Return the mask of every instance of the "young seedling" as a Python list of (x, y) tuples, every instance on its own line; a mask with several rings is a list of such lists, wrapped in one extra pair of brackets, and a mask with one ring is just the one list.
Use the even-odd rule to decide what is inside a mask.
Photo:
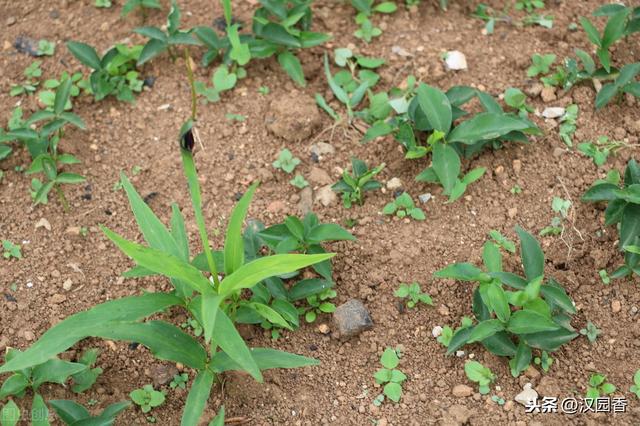
[(507, 88), (504, 94), (504, 99), (506, 104), (511, 107), (517, 110), (519, 115), (522, 117), (527, 117), (529, 112), (530, 113), (534, 111), (532, 107), (526, 104), (527, 97), (520, 89), (514, 88)]
[(80, 364), (84, 364), (87, 368), (78, 373), (71, 375), (74, 383), (71, 388), (75, 393), (81, 393), (92, 387), (99, 375), (103, 373), (103, 369), (99, 367), (92, 367), (96, 363), (99, 352), (98, 349), (89, 349), (84, 352), (79, 360), (78, 360)]
[(585, 398), (587, 405), (591, 406), (595, 401), (603, 395), (608, 395), (614, 393), (616, 390), (616, 386), (606, 381), (606, 376), (598, 373), (596, 373), (591, 375), (589, 381)]
[(95, 0), (94, 2), (94, 6), (97, 8), (108, 8), (112, 7), (112, 3), (111, 0)]
[(448, 326), (443, 327), (441, 335), (436, 338), (437, 341), (445, 347), (448, 347), (450, 344), (454, 334), (458, 333), (461, 330), (472, 326), (473, 322), (471, 318), (464, 316), (461, 320), (461, 325), (454, 330)]
[[(118, 415), (131, 406), (131, 402), (127, 401), (123, 401), (109, 405), (98, 416), (92, 416), (86, 408), (74, 401), (68, 400), (50, 400), (48, 402), (53, 408), (56, 413), (65, 424), (69, 426), (80, 424), (105, 425), (106, 426), (114, 424)], [(90, 402), (88, 405), (91, 406)]]
[(283, 148), (280, 152), (277, 159), (272, 163), (273, 167), (279, 169), (290, 175), (301, 162), (299, 158), (293, 156), (293, 154), (287, 148)]
[(510, 193), (514, 195), (520, 194), (522, 193), (522, 189), (519, 185), (515, 184), (510, 190)]
[(4, 258), (9, 260), (12, 258), (18, 259), (22, 259), (21, 247), (17, 244), (15, 244), (8, 240), (2, 240), (3, 256)]
[(38, 43), (38, 56), (53, 56), (55, 52), (55, 48), (56, 46), (55, 42), (52, 42), (45, 39), (41, 39)]
[(420, 220), (421, 221), (426, 219), (426, 217), (423, 210), (415, 206), (414, 201), (408, 193), (404, 192), (385, 206), (382, 211), (384, 215), (391, 215), (395, 214), (398, 218), (403, 218), (408, 216), (416, 220)]
[(628, 93), (640, 99), (640, 82), (635, 79), (640, 73), (640, 62), (630, 64), (626, 65), (621, 68), (616, 78), (613, 82), (605, 84), (597, 94), (595, 102), (596, 109), (599, 109), (605, 106), (614, 99), (621, 99), (624, 94)]
[(628, 163), (624, 175), (624, 183), (620, 186), (620, 173), (609, 173), (606, 180), (597, 180), (583, 196), (582, 200), (588, 202), (606, 201), (608, 205), (605, 211), (605, 225), (615, 225), (619, 223), (619, 249), (624, 252), (625, 263), (611, 274), (611, 278), (617, 279), (633, 274), (640, 275), (640, 255), (633, 247), (640, 247), (640, 227), (636, 225), (640, 216), (640, 199), (638, 195), (640, 184), (640, 165), (632, 158)]
[(561, 235), (565, 230), (564, 223), (567, 219), (571, 208), (571, 201), (563, 199), (559, 197), (554, 197), (552, 201), (552, 210), (558, 215), (552, 218), (551, 225), (544, 228), (540, 231), (540, 236), (557, 235)]
[(552, 365), (554, 360), (547, 352), (548, 351), (542, 351), (542, 353), (540, 357), (535, 357), (534, 359), (534, 363), (542, 368), (545, 373), (547, 373)]
[(188, 382), (189, 377), (187, 373), (183, 373), (179, 374), (175, 374), (173, 378), (169, 385), (171, 389), (181, 388), (182, 389), (186, 389), (186, 385)]
[(533, 356), (533, 347), (542, 351), (552, 352), (579, 335), (570, 326), (571, 315), (576, 313), (575, 306), (562, 287), (553, 279), (544, 280), (544, 255), (539, 244), (533, 236), (517, 226), (516, 231), (520, 239), (520, 253), (526, 278), (502, 270), (502, 255), (498, 247), (489, 241), (484, 244), (482, 256), (485, 271), (469, 263), (458, 263), (450, 265), (436, 272), (434, 277), (479, 282), (479, 286), (474, 290), (472, 307), (477, 323), (471, 326), (457, 330), (452, 337), (447, 349), (447, 354), (452, 354), (466, 344), (479, 342), (494, 355), (511, 357), (509, 364), (512, 374), (516, 377), (530, 366)]
[(361, 27), (353, 34), (358, 38), (363, 39), (366, 43), (370, 43), (372, 39), (381, 35), (383, 30), (374, 26), (370, 19), (370, 18), (375, 12), (387, 14), (394, 13), (397, 9), (395, 2), (388, 1), (380, 3), (374, 6), (374, 0), (352, 0), (351, 4), (358, 12), (354, 21)]
[(545, 4), (543, 0), (516, 0), (515, 5), (515, 10), (523, 10), (531, 14), (535, 9), (541, 9), (545, 7)]
[(568, 106), (565, 110), (565, 114), (561, 117), (560, 121), (559, 134), (561, 139), (568, 147), (572, 147), (573, 145), (572, 137), (576, 130), (576, 123), (578, 116), (579, 110), (577, 105), (573, 104)]
[(290, 183), (294, 186), (300, 189), (302, 189), (308, 186), (309, 186), (309, 182), (300, 174), (296, 174), (294, 178), (290, 180)]
[(615, 153), (619, 149), (629, 146), (625, 143), (620, 141), (611, 141), (607, 136), (603, 135), (598, 137), (594, 143), (589, 141), (578, 144), (577, 149), (586, 156), (592, 159), (596, 166), (601, 166), (605, 164), (610, 154)]
[(336, 291), (332, 289), (328, 289), (320, 293), (307, 297), (306, 300), (309, 306), (297, 308), (300, 315), (304, 314), (306, 323), (312, 323), (316, 320), (317, 316), (323, 313), (333, 313), (336, 309), (336, 305), (328, 300), (335, 298), (337, 295)]
[(164, 393), (155, 390), (151, 384), (148, 384), (142, 387), (144, 388), (134, 390), (130, 393), (130, 397), (133, 402), (140, 407), (143, 413), (148, 413), (154, 408), (159, 406), (163, 404), (165, 400), (165, 396)]
[(203, 329), (199, 322), (191, 318), (190, 317), (187, 321), (180, 324), (181, 328), (186, 329), (190, 329), (194, 336), (198, 337), (202, 335), (203, 331)]
[(374, 378), (377, 384), (384, 385), (383, 390), (383, 394), (376, 399), (381, 403), (383, 401), (385, 396), (397, 404), (400, 400), (402, 395), (402, 384), (408, 377), (400, 370), (398, 368), (400, 355), (396, 349), (387, 347), (380, 358), (380, 362), (383, 368), (379, 369), (374, 375)]
[(528, 68), (527, 73), (527, 77), (533, 77), (537, 76), (541, 74), (545, 74), (549, 73), (551, 65), (553, 64), (556, 58), (556, 54), (545, 54), (543, 55), (535, 54), (531, 56), (532, 61), (532, 65)]
[(522, 23), (524, 26), (533, 25), (538, 25), (545, 28), (549, 29), (553, 28), (554, 17), (550, 15), (534, 14), (530, 14), (522, 19)]
[(516, 247), (514, 242), (510, 240), (506, 237), (496, 230), (491, 230), (488, 235), (496, 245), (510, 253), (516, 253)]
[(635, 372), (635, 373), (633, 377), (633, 382), (634, 384), (629, 388), (630, 392), (634, 393), (639, 399), (640, 397), (640, 369)]
[(46, 109), (52, 111), (54, 107), (55, 99), (55, 91), (52, 89), (57, 89), (66, 79), (70, 79), (72, 83), (69, 95), (69, 99), (65, 105), (65, 111), (71, 110), (73, 106), (72, 103), (71, 98), (78, 96), (82, 88), (86, 93), (90, 93), (90, 84), (88, 80), (83, 78), (82, 73), (77, 72), (70, 76), (65, 70), (61, 75), (59, 79), (49, 79), (43, 82), (43, 88), (50, 90), (43, 90), (38, 93), (38, 97), (41, 103), (45, 105)]
[(39, 83), (39, 77), (41, 77), (42, 73), (40, 66), (42, 62), (40, 61), (34, 61), (26, 68), (23, 73), (26, 78), (25, 82), (21, 84), (13, 85), (12, 86), (9, 92), (10, 96), (16, 96), (24, 94), (31, 94), (35, 92)]
[(512, 21), (512, 19), (505, 11), (499, 12), (484, 3), (481, 3), (477, 5), (475, 12), (471, 16), (486, 22), (484, 30), (485, 30), (486, 34), (493, 34), (495, 27), (496, 22), (504, 22), (508, 23)]
[(590, 321), (589, 321), (586, 326), (586, 327), (579, 330), (580, 334), (584, 336), (588, 339), (590, 343), (594, 343), (599, 335), (601, 334), (601, 330), (600, 330)]
[(581, 16), (580, 22), (589, 39), (597, 48), (596, 54), (607, 73), (611, 72), (611, 59), (609, 49), (611, 46), (624, 36), (628, 36), (632, 32), (640, 30), (637, 24), (628, 25), (632, 22), (629, 18), (633, 9), (619, 5), (623, 7), (614, 7), (615, 10), (608, 10), (601, 8), (593, 14), (597, 16), (607, 16), (607, 22), (602, 35), (599, 32), (589, 19)]
[(479, 387), (479, 392), (484, 395), (489, 393), (490, 390), (489, 385), (495, 381), (495, 376), (489, 368), (485, 367), (480, 363), (476, 361), (466, 361), (464, 368), (465, 373), (470, 381), (478, 383)]
[(395, 290), (394, 295), (399, 298), (404, 299), (408, 299), (406, 303), (408, 308), (411, 309), (415, 307), (419, 302), (429, 305), (433, 305), (432, 300), (428, 293), (422, 293), (420, 286), (416, 281), (411, 284), (401, 283), (399, 287)]
[(605, 269), (603, 269), (597, 272), (603, 284), (608, 285), (611, 283), (611, 279), (608, 273)]
[(343, 204), (345, 208), (349, 208), (355, 203), (362, 206), (364, 202), (364, 192), (379, 189), (382, 185), (373, 178), (384, 169), (385, 165), (384, 163), (373, 169), (368, 169), (366, 163), (353, 156), (351, 160), (352, 168), (351, 174), (346, 170), (343, 171), (342, 179), (332, 186), (332, 190), (342, 194)]
[[(127, 0), (124, 4), (121, 11), (121, 16), (125, 16), (129, 14), (135, 10), (139, 10), (143, 18), (143, 22), (146, 18), (148, 13), (148, 9), (161, 9), (161, 3), (157, 0)], [(110, 1), (108, 0), (110, 5)], [(102, 0), (95, 0), (100, 1)]]

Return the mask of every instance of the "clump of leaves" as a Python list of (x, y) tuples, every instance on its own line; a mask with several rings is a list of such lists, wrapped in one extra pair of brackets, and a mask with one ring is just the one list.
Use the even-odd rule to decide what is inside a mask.
[(505, 11), (499, 12), (487, 5), (483, 3), (479, 3), (477, 6), (475, 11), (472, 15), (472, 17), (479, 19), (485, 22), (485, 30), (486, 34), (493, 34), (495, 27), (496, 22), (506, 22), (508, 23), (512, 21), (511, 17), (508, 16)]
[(628, 93), (640, 99), (640, 82), (635, 79), (640, 73), (640, 62), (635, 62), (637, 63), (628, 64), (622, 67), (614, 81), (603, 85), (600, 91), (598, 91), (595, 102), (596, 109), (599, 109), (605, 106), (614, 99), (620, 99), (624, 93)]
[(588, 342), (594, 343), (599, 335), (601, 334), (601, 330), (600, 330), (590, 321), (589, 321), (586, 326), (586, 327), (579, 330), (580, 334), (586, 337), (590, 341)]
[(38, 43), (38, 48), (37, 50), (38, 56), (53, 56), (55, 52), (55, 48), (56, 46), (55, 42), (52, 42), (45, 39), (41, 39)]
[(624, 252), (625, 264), (614, 271), (610, 276), (615, 279), (625, 277), (634, 273), (640, 276), (640, 165), (632, 158), (626, 166), (623, 183), (620, 187), (620, 175), (616, 173), (610, 174), (606, 180), (596, 181), (581, 199), (586, 202), (607, 202), (607, 207), (605, 211), (605, 225), (607, 226), (619, 224), (619, 249)]
[(528, 68), (527, 73), (527, 77), (533, 77), (537, 76), (541, 74), (545, 74), (549, 73), (551, 65), (553, 64), (556, 58), (556, 54), (546, 54), (542, 55), (538, 54), (533, 54), (531, 58), (532, 60), (532, 65)]
[(290, 175), (300, 163), (302, 161), (298, 158), (293, 156), (293, 154), (287, 148), (283, 148), (280, 152), (277, 159), (272, 163), (273, 167), (279, 169)]
[(531, 25), (538, 25), (545, 28), (549, 29), (553, 28), (554, 17), (550, 15), (536, 14), (529, 14), (522, 19), (522, 25), (526, 26)]
[(461, 320), (461, 325), (454, 330), (448, 326), (443, 327), (441, 334), (436, 339), (439, 343), (446, 347), (450, 344), (454, 334), (463, 329), (469, 327), (473, 325), (472, 319), (464, 315)]
[(113, 5), (112, 4), (111, 0), (95, 0), (94, 2), (94, 6), (98, 8), (109, 8)]
[(136, 63), (139, 59), (142, 51), (142, 46), (135, 46), (129, 47), (123, 44), (118, 44), (107, 51), (103, 56), (99, 57), (95, 49), (87, 44), (79, 42), (69, 41), (66, 45), (70, 51), (83, 65), (87, 66), (93, 70), (89, 78), (90, 90), (98, 101), (112, 95), (121, 101), (133, 102), (135, 93), (142, 92), (143, 81), (139, 79), (139, 74), (136, 70)]
[[(161, 9), (161, 3), (157, 0), (127, 0), (124, 4), (121, 11), (121, 16), (125, 16), (136, 10), (139, 10), (143, 18), (143, 20), (146, 19), (148, 13), (148, 9)], [(110, 7), (110, 1), (109, 4)]]
[(169, 14), (167, 20), (166, 31), (158, 27), (149, 26), (136, 28), (135, 32), (149, 39), (143, 48), (137, 60), (137, 65), (139, 66), (166, 51), (167, 51), (173, 61), (177, 58), (176, 46), (183, 45), (199, 45), (200, 43), (191, 35), (191, 31), (186, 31), (180, 30), (180, 26), (181, 12), (176, 0), (172, 0)]
[(639, 399), (640, 397), (640, 369), (635, 372), (635, 373), (633, 377), (633, 382), (634, 384), (629, 388), (630, 392), (634, 393)]
[(163, 404), (165, 400), (165, 396), (164, 393), (155, 390), (151, 384), (147, 384), (142, 388), (134, 390), (130, 393), (130, 397), (133, 402), (140, 407), (143, 413), (147, 413), (151, 411), (151, 409), (159, 406)]
[(482, 395), (489, 393), (490, 389), (489, 386), (496, 378), (489, 368), (485, 367), (480, 363), (476, 361), (466, 361), (464, 368), (465, 373), (470, 381), (477, 383), (479, 387), (479, 391)]
[(185, 389), (188, 381), (189, 377), (187, 373), (182, 373), (180, 374), (176, 374), (173, 378), (169, 385), (171, 389), (182, 388), (180, 389)]
[(381, 183), (373, 178), (384, 169), (385, 165), (384, 163), (372, 169), (368, 168), (365, 162), (354, 157), (351, 158), (352, 169), (351, 174), (346, 170), (343, 171), (342, 177), (337, 183), (332, 186), (332, 190), (342, 194), (342, 200), (345, 208), (349, 208), (355, 203), (359, 205), (364, 205), (364, 192), (380, 189)]
[(108, 426), (114, 424), (117, 416), (132, 405), (129, 401), (123, 401), (109, 405), (97, 416), (92, 416), (85, 407), (72, 400), (52, 400), (48, 402), (53, 408), (56, 413), (65, 424), (69, 426), (79, 424), (98, 424)]
[[(494, 243), (487, 241), (484, 246), (482, 256), (486, 272), (469, 263), (455, 263), (436, 272), (434, 277), (479, 282), (479, 286), (474, 290), (472, 308), (477, 323), (472, 326), (460, 329), (454, 334), (447, 348), (447, 354), (452, 354), (466, 344), (479, 342), (494, 355), (510, 357), (511, 374), (515, 377), (528, 368), (532, 360), (533, 349), (552, 352), (573, 339), (578, 335), (570, 325), (571, 315), (576, 312), (574, 305), (562, 287), (552, 278), (544, 280), (544, 255), (539, 244), (533, 236), (517, 226), (516, 231), (520, 239), (520, 253), (526, 278), (502, 270), (502, 256), (499, 249)], [(514, 290), (505, 290), (504, 285)]]
[(576, 122), (578, 117), (579, 109), (577, 105), (571, 103), (565, 110), (564, 114), (560, 120), (559, 134), (562, 141), (569, 147), (573, 147), (572, 137), (576, 130)]
[(612, 141), (606, 135), (602, 135), (597, 138), (595, 142), (591, 142), (589, 141), (578, 144), (577, 149), (582, 153), (593, 160), (594, 164), (597, 166), (601, 166), (605, 164), (610, 154), (614, 153), (619, 149), (627, 146), (628, 145), (621, 141)]
[(616, 390), (616, 386), (606, 381), (606, 376), (598, 373), (596, 373), (591, 375), (589, 381), (585, 398), (585, 403), (589, 406), (595, 402), (595, 400), (599, 398), (603, 395), (608, 395), (614, 393)]
[(515, 5), (515, 10), (523, 10), (531, 14), (535, 9), (541, 9), (545, 7), (545, 4), (543, 0), (516, 0)]
[(85, 365), (86, 369), (72, 375), (73, 383), (72, 390), (77, 393), (81, 393), (89, 389), (94, 384), (98, 377), (103, 371), (103, 369), (99, 367), (93, 367), (96, 362), (99, 353), (98, 349), (87, 349), (82, 355), (78, 362)]
[(20, 84), (12, 85), (10, 92), (9, 91), (10, 96), (16, 96), (24, 94), (31, 94), (35, 92), (39, 83), (39, 78), (41, 77), (42, 73), (40, 66), (42, 62), (40, 61), (34, 61), (26, 68), (23, 73), (26, 78), (24, 82)]
[(372, 39), (381, 35), (383, 31), (379, 28), (374, 26), (370, 19), (374, 13), (390, 14), (396, 11), (397, 7), (395, 3), (390, 1), (384, 1), (374, 5), (375, 0), (351, 0), (351, 4), (358, 12), (355, 18), (355, 22), (359, 25), (359, 29), (354, 34), (356, 37), (361, 39), (368, 43), (372, 41)]
[(403, 299), (408, 299), (406, 303), (407, 307), (410, 309), (414, 308), (419, 302), (429, 305), (433, 305), (433, 302), (431, 298), (428, 293), (422, 293), (420, 286), (417, 282), (410, 283), (412, 284), (401, 283), (399, 287), (395, 290), (394, 295), (399, 298)]
[(302, 315), (303, 314), (306, 322), (311, 323), (315, 321), (318, 315), (325, 313), (333, 313), (336, 309), (336, 305), (329, 301), (337, 296), (337, 292), (333, 289), (327, 289), (322, 292), (308, 297), (306, 299), (308, 306), (298, 308), (298, 313)]
[(308, 186), (309, 186), (309, 182), (300, 174), (296, 174), (294, 178), (290, 180), (290, 183), (294, 186), (300, 189), (302, 189)]
[(401, 399), (402, 393), (402, 383), (408, 378), (401, 370), (397, 369), (400, 359), (401, 354), (395, 349), (387, 347), (380, 358), (380, 362), (383, 368), (379, 369), (374, 375), (374, 378), (377, 384), (384, 385), (382, 397), (379, 401), (381, 403), (385, 396), (396, 403)]
[(15, 244), (8, 240), (2, 240), (3, 257), (6, 259), (16, 258), (14, 259), (22, 259), (22, 254), (20, 245)]
[(534, 359), (534, 363), (542, 368), (545, 373), (547, 373), (552, 365), (554, 360), (546, 351), (542, 351), (542, 353), (540, 357), (535, 357)]
[(212, 86), (210, 87), (204, 83), (199, 81), (195, 83), (195, 89), (197, 94), (203, 96), (207, 102), (218, 102), (220, 99), (220, 95), (222, 92), (231, 90), (236, 84), (238, 77), (237, 73), (230, 72), (225, 65), (220, 65), (212, 75)]
[(510, 87), (505, 90), (504, 97), (505, 103), (509, 106), (517, 110), (519, 115), (522, 117), (527, 117), (528, 113), (535, 111), (532, 107), (526, 104), (527, 96), (519, 89)]
[(391, 202), (386, 205), (385, 206), (382, 211), (384, 215), (391, 215), (395, 214), (398, 218), (403, 218), (408, 216), (416, 220), (425, 220), (426, 218), (423, 210), (416, 206), (413, 200), (409, 194), (405, 192), (403, 192)]
[(516, 253), (516, 247), (514, 242), (510, 240), (506, 237), (496, 230), (490, 230), (488, 235), (498, 247), (499, 247), (510, 253)]
[(571, 201), (563, 199), (559, 197), (554, 197), (552, 201), (552, 209), (557, 215), (552, 218), (550, 226), (543, 228), (540, 232), (540, 236), (557, 235), (561, 235), (564, 231), (564, 223), (567, 219), (571, 208)]

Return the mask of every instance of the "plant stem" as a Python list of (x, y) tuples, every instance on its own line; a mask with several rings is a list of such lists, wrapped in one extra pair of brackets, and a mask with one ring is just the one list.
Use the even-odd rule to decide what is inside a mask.
[(195, 122), (197, 118), (197, 96), (195, 86), (195, 81), (193, 71), (191, 65), (191, 59), (188, 47), (185, 47), (185, 62), (187, 69), (187, 74), (190, 86), (191, 92), (191, 119)]
[(66, 214), (67, 213), (68, 213), (70, 209), (70, 207), (62, 189), (60, 188), (58, 184), (54, 184), (57, 193), (61, 203)]

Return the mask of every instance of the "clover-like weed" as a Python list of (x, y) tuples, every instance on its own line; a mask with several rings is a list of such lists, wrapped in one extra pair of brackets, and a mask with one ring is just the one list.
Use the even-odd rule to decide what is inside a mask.
[(22, 254), (20, 245), (15, 244), (8, 240), (2, 240), (3, 257), (6, 259), (16, 258), (14, 259), (22, 259)]
[(591, 142), (589, 141), (578, 144), (577, 149), (586, 156), (592, 159), (593, 163), (597, 166), (601, 166), (605, 164), (610, 154), (615, 154), (616, 151), (629, 145), (622, 141), (616, 141), (610, 140), (606, 135), (602, 135), (597, 138), (595, 142)]
[(9, 91), (10, 96), (18, 96), (24, 94), (31, 94), (35, 92), (39, 83), (39, 78), (41, 77), (42, 73), (40, 66), (42, 62), (38, 60), (39, 61), (34, 61), (25, 69), (23, 73), (26, 79), (23, 83), (12, 85), (10, 92)]
[(556, 54), (546, 54), (542, 55), (538, 54), (533, 54), (531, 58), (532, 60), (532, 65), (528, 68), (527, 73), (527, 77), (533, 77), (537, 76), (541, 74), (547, 74), (550, 70), (551, 65), (553, 64), (556, 58)]
[(395, 349), (387, 347), (380, 358), (380, 362), (383, 368), (379, 369), (374, 375), (374, 378), (377, 384), (384, 385), (383, 390), (382, 398), (378, 397), (376, 400), (380, 403), (383, 401), (385, 396), (397, 404), (400, 400), (402, 395), (402, 384), (408, 378), (401, 370), (397, 369), (400, 359), (401, 354)]
[(385, 165), (384, 163), (373, 169), (369, 169), (365, 162), (354, 157), (351, 158), (352, 169), (351, 174), (346, 170), (343, 171), (342, 179), (332, 186), (332, 190), (342, 194), (342, 200), (345, 208), (349, 208), (355, 203), (361, 206), (364, 202), (364, 193), (381, 188), (381, 184), (373, 178), (384, 169)]
[(557, 235), (561, 235), (564, 231), (564, 222), (567, 220), (572, 204), (570, 200), (563, 199), (559, 197), (554, 197), (552, 201), (552, 209), (557, 215), (552, 218), (550, 225), (544, 228), (539, 232), (540, 236)]
[(290, 175), (300, 163), (302, 161), (298, 158), (293, 156), (293, 154), (287, 148), (283, 148), (280, 152), (277, 159), (272, 163), (273, 167), (279, 169)]
[(413, 200), (409, 194), (404, 192), (385, 206), (382, 212), (386, 215), (391, 215), (395, 214), (398, 218), (403, 218), (408, 216), (416, 220), (425, 220), (426, 218), (423, 210), (416, 206)]
[(546, 374), (549, 370), (554, 361), (554, 359), (549, 355), (547, 351), (542, 351), (541, 355), (539, 357), (535, 357), (534, 359), (534, 363), (542, 368)]
[(590, 406), (599, 398), (603, 395), (608, 395), (614, 393), (616, 390), (616, 386), (606, 381), (606, 376), (598, 373), (590, 375), (585, 398), (585, 403)]
[(290, 180), (290, 183), (294, 186), (300, 189), (302, 189), (308, 186), (309, 186), (309, 182), (305, 179), (303, 175), (299, 174), (297, 174), (294, 178)]
[(169, 385), (171, 389), (182, 388), (180, 389), (185, 389), (187, 383), (189, 379), (189, 377), (187, 373), (183, 373), (179, 374), (175, 374), (173, 378)]
[(412, 284), (401, 283), (399, 287), (395, 290), (394, 295), (399, 298), (404, 299), (408, 299), (406, 304), (409, 309), (413, 308), (420, 302), (429, 305), (433, 305), (433, 301), (428, 293), (422, 293), (420, 286), (417, 282), (410, 283)]
[(599, 335), (601, 334), (601, 330), (596, 327), (591, 321), (588, 321), (586, 327), (579, 330), (580, 334), (584, 336), (588, 339), (590, 343), (594, 343)]
[(490, 230), (488, 235), (496, 245), (510, 253), (516, 253), (516, 247), (514, 242), (510, 240), (506, 237), (496, 230)]
[(487, 394), (490, 390), (489, 385), (495, 380), (495, 376), (490, 369), (484, 366), (480, 363), (476, 361), (466, 361), (465, 363), (464, 370), (466, 375), (469, 380), (478, 384), (480, 394)]
[(160, 391), (156, 391), (150, 383), (142, 387), (144, 388), (136, 389), (131, 392), (129, 396), (134, 403), (140, 407), (143, 413), (148, 413), (154, 408), (159, 406), (163, 404), (165, 400), (165, 395)]

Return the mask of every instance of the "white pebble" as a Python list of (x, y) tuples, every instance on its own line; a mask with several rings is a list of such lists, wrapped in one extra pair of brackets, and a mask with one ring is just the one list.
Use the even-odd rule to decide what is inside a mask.
[(432, 333), (433, 337), (436, 338), (442, 334), (443, 328), (440, 326), (438, 325), (433, 328)]

